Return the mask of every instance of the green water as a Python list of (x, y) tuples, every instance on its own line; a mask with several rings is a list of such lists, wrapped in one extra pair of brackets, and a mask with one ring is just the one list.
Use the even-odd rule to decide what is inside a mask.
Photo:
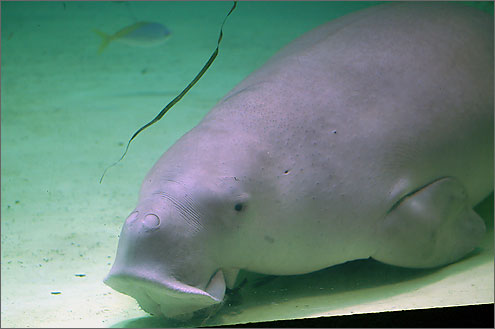
[[(1, 25), (2, 54), (1, 79), (1, 279), (2, 325), (14, 327), (88, 326), (107, 327), (115, 324), (157, 326), (165, 324), (148, 317), (131, 298), (114, 292), (101, 282), (113, 262), (119, 233), (125, 217), (134, 208), (142, 179), (148, 170), (168, 147), (197, 123), (222, 96), (284, 45), (303, 33), (327, 21), (364, 7), (371, 6), (374, 2), (241, 2), (224, 27), (224, 38), (217, 61), (185, 98), (170, 111), (162, 121), (139, 136), (132, 145), (125, 160), (108, 172), (102, 184), (97, 183), (104, 169), (119, 158), (127, 141), (135, 130), (150, 120), (189, 83), (208, 59), (216, 44), (220, 25), (232, 2), (68, 2), (1, 2)], [(299, 286), (293, 277), (270, 282), (253, 275), (244, 293), (233, 299), (231, 306), (209, 324), (287, 318), (283, 305), (296, 301), (301, 307), (287, 317), (301, 317), (351, 306), (354, 295), (338, 295), (346, 290), (340, 286), (334, 294), (343, 300), (342, 304), (329, 304), (321, 292), (333, 289), (329, 281), (321, 282), (321, 272), (306, 277)], [(138, 21), (159, 22), (171, 30), (171, 37), (163, 44), (149, 49), (112, 42), (101, 54), (97, 53), (101, 39), (92, 29), (113, 33)], [(362, 286), (373, 291), (363, 297), (366, 302), (379, 299), (380, 293), (372, 289), (405, 281), (413, 282), (385, 294), (394, 295), (417, 289), (425, 283), (413, 281), (429, 273), (395, 270), (396, 275), (372, 284), (364, 278)], [(389, 267), (359, 262), (330, 269), (328, 273), (342, 282), (349, 274), (362, 270), (377, 277)], [(494, 10), (492, 4), (473, 4), (487, 11)], [(486, 255), (482, 255), (472, 266), (486, 261)], [(442, 272), (428, 281), (436, 281), (445, 276)], [(362, 289), (351, 286), (346, 292)], [(286, 285), (293, 287), (291, 291), (283, 290)]]

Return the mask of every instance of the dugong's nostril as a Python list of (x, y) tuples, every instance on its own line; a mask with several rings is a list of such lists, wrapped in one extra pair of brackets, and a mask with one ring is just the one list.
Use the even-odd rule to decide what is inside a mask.
[(137, 212), (139, 211), (133, 211), (128, 217), (126, 220), (126, 224), (132, 224), (137, 218), (139, 213)]
[(143, 225), (148, 229), (146, 230), (153, 230), (158, 229), (160, 224), (160, 220), (158, 216), (154, 214), (148, 214), (144, 217), (143, 221)]

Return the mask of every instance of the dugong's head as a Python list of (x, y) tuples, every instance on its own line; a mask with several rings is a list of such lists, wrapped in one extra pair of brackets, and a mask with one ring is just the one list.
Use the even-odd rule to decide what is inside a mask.
[(223, 300), (226, 287), (233, 287), (240, 266), (239, 259), (243, 259), (242, 243), (238, 241), (242, 219), (249, 207), (250, 193), (245, 189), (241, 178), (229, 174), (219, 159), (226, 150), (219, 150), (216, 146), (204, 144), (194, 137), (195, 143), (189, 144), (187, 134), (161, 158), (147, 175), (142, 185), (138, 205), (127, 218), (121, 232), (115, 261), (104, 282), (114, 289), (135, 298), (143, 309), (152, 315), (176, 318), (186, 318), (197, 310), (217, 304)]

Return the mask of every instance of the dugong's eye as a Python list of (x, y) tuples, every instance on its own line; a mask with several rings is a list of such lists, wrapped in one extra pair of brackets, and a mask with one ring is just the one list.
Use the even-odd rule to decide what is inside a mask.
[(241, 210), (245, 207), (244, 206), (242, 203), (237, 203), (236, 205), (235, 203), (234, 209), (238, 212), (243, 211)]

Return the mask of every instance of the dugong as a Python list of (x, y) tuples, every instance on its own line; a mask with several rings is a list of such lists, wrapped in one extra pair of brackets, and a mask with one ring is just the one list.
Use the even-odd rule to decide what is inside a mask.
[(194, 127), (165, 152), (143, 180), (137, 206), (126, 219), (121, 233), (115, 262), (104, 282), (116, 290), (134, 297), (145, 311), (157, 316), (186, 318), (196, 311), (221, 302), (227, 288), (233, 288), (240, 269), (271, 275), (303, 274), (355, 259), (372, 258), (388, 264), (416, 268), (436, 267), (456, 261), (475, 249), (485, 230), (485, 224), (472, 208), (493, 190), (493, 17), (474, 8), (443, 2), (399, 3), (380, 5), (350, 14), (318, 27), (292, 42), (234, 88)]

